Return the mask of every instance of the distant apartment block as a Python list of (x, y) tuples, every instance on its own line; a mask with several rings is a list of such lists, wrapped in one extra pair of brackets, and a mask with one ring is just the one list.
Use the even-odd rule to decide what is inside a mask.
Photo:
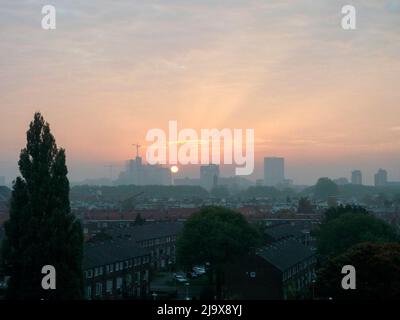
[(354, 170), (353, 172), (352, 170), (351, 177), (351, 183), (355, 185), (362, 185), (362, 172), (359, 170)]
[(172, 185), (171, 173), (169, 168), (164, 167), (160, 165), (153, 165), (143, 164), (141, 157), (138, 156), (134, 159), (128, 160), (126, 163), (126, 167), (125, 171), (121, 172), (116, 182), (120, 185)]
[(200, 167), (200, 185), (207, 190), (211, 190), (212, 188), (218, 184), (218, 180), (220, 172), (219, 167), (219, 165), (211, 164), (209, 165), (204, 165)]
[(264, 184), (267, 186), (275, 186), (284, 183), (285, 179), (284, 168), (284, 158), (278, 157), (268, 157), (264, 158)]
[(379, 169), (377, 173), (374, 176), (374, 185), (377, 186), (386, 186), (388, 182), (387, 173), (387, 171), (383, 169)]

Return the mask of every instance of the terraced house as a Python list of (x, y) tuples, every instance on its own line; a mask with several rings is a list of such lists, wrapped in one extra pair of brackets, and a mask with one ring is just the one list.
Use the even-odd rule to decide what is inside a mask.
[(316, 260), (314, 251), (300, 242), (294, 239), (286, 239), (269, 245), (254, 252), (232, 264), (229, 269), (226, 276), (226, 293), (229, 298), (234, 298), (256, 300), (276, 300), (297, 298), (307, 294), (314, 278), (314, 272)]
[(183, 227), (183, 223), (179, 222), (159, 222), (157, 223), (150, 223), (138, 226), (123, 228), (115, 228), (106, 231), (111, 235), (113, 239), (120, 240), (134, 240), (141, 248), (149, 250), (151, 257), (150, 263), (153, 270), (167, 269), (176, 262), (176, 247), (175, 247), (177, 236)]
[(142, 299), (147, 297), (149, 293), (150, 255), (149, 251), (137, 245), (135, 241), (112, 241), (102, 243), (86, 244), (84, 250), (84, 260), (83, 264), (84, 274), (85, 299), (96, 299)]

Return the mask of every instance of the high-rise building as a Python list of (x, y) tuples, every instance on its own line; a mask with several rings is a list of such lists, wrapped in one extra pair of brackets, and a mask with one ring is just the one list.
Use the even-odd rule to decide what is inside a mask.
[(5, 177), (4, 176), (0, 176), (0, 186), (5, 186), (6, 185), (5, 182)]
[(267, 186), (275, 186), (281, 184), (285, 181), (284, 168), (284, 158), (280, 157), (268, 157), (264, 158), (264, 184)]
[(359, 170), (353, 170), (351, 174), (351, 183), (355, 185), (362, 185), (362, 172)]
[(211, 164), (209, 165), (204, 165), (200, 167), (200, 185), (207, 190), (211, 190), (212, 188), (218, 184), (219, 172), (219, 165)]
[(126, 162), (126, 170), (121, 172), (117, 180), (117, 184), (124, 185), (134, 184), (135, 185), (171, 185), (171, 172), (169, 168), (163, 167), (160, 165), (155, 165), (143, 164), (141, 157), (137, 156), (135, 159), (131, 159)]
[(379, 169), (377, 173), (374, 176), (374, 182), (375, 186), (383, 186), (387, 185), (387, 171), (383, 169)]

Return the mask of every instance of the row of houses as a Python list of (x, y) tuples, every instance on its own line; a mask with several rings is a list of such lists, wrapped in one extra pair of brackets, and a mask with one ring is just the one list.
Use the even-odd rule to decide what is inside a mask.
[(105, 243), (86, 244), (84, 248), (84, 257), (83, 261), (84, 275), (84, 286), (86, 299), (111, 299), (134, 298), (144, 298), (148, 295), (149, 287), (150, 261), (150, 252), (140, 247), (133, 241), (109, 241)]
[(95, 222), (91, 229), (86, 223), (87, 230), (91, 230), (92, 237), (101, 232), (106, 232), (110, 239), (103, 241), (90, 241), (85, 244), (84, 253), (84, 275), (85, 297), (89, 299), (141, 299), (148, 298), (151, 274), (155, 271), (166, 269), (175, 264), (176, 256), (176, 237), (184, 225), (180, 223), (152, 223), (130, 227), (121, 227), (113, 225), (105, 229), (101, 227), (103, 222)]
[(265, 246), (252, 251), (247, 256), (239, 258), (227, 268), (225, 293), (227, 298), (245, 299), (254, 300), (275, 300), (300, 298), (309, 292), (315, 278), (315, 267), (316, 263), (315, 246), (315, 239), (311, 236), (312, 224), (310, 221), (298, 221), (296, 223), (292, 222), (276, 223), (266, 228), (264, 232), (265, 240)]

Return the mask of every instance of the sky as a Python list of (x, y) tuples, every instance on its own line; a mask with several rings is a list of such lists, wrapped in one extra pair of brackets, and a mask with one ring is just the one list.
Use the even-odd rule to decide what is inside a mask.
[[(320, 176), (349, 177), (352, 169), (362, 169), (366, 183), (373, 183), (373, 174), (381, 167), (388, 169), (390, 180), (400, 180), (400, 58), (400, 0), (364, 0), (360, 1), (312, 0), (153, 0), (109, 1), (104, 0), (68, 1), (1, 0), (0, 9), (0, 176), (5, 176), (9, 182), (18, 174), (16, 165), (20, 150), (25, 144), (25, 133), (35, 111), (40, 111), (49, 123), (59, 146), (66, 148), (71, 180), (108, 176), (107, 164), (113, 164), (116, 172), (122, 169), (123, 161), (135, 155), (134, 143), (140, 143), (144, 154), (146, 132), (153, 128), (168, 129), (168, 120), (177, 120), (179, 128), (192, 128), (198, 131), (203, 128), (251, 128), (255, 130), (256, 169), (251, 179), (262, 177), (262, 158), (266, 156), (283, 156), (286, 162), (286, 176), (298, 184), (313, 184)], [(356, 8), (357, 30), (343, 30), (341, 26), (341, 7), (350, 3)], [(41, 29), (42, 7), (51, 3), (57, 10), (57, 30)], [(192, 168), (180, 168), (180, 176), (199, 174)]]

